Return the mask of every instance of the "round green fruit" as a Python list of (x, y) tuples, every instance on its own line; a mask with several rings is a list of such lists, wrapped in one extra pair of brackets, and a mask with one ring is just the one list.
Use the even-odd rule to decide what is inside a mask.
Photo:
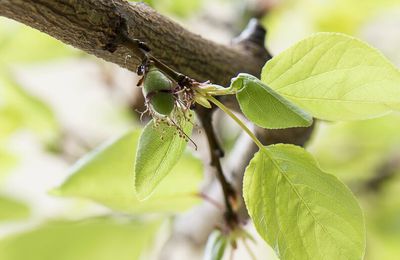
[(150, 97), (150, 104), (153, 110), (162, 115), (170, 115), (174, 107), (174, 100), (173, 95), (169, 93), (159, 92)]
[(172, 81), (154, 66), (152, 66), (146, 74), (145, 76), (143, 88), (143, 94), (149, 102), (152, 110), (162, 115), (169, 115), (172, 111), (174, 107), (174, 98), (172, 93), (171, 93), (173, 85)]
[(152, 66), (148, 72), (146, 73), (144, 82), (143, 91), (144, 96), (147, 97), (148, 94), (157, 92), (162, 91), (169, 91), (171, 90), (173, 85), (171, 80), (156, 68), (156, 67)]

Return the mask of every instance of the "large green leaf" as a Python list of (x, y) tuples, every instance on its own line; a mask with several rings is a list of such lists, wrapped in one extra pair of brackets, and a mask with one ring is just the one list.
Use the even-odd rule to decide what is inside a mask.
[[(0, 104), (0, 141), (3, 141), (7, 139), (10, 135), (11, 134), (21, 127), (24, 126), (23, 117), (16, 107), (8, 106), (1, 106)], [(1, 90), (1, 85), (0, 87), (0, 92)]]
[(141, 202), (136, 198), (134, 191), (134, 182), (133, 178), (135, 155), (140, 133), (139, 131), (131, 131), (117, 138), (106, 143), (83, 158), (71, 169), (72, 176), (68, 179), (57, 189), (52, 191), (53, 194), (91, 199), (116, 210), (129, 213), (162, 212), (175, 212), (185, 210), (199, 202), (197, 195), (199, 190), (199, 186), (202, 179), (202, 166), (200, 161), (190, 156), (185, 154), (173, 169), (171, 174), (166, 177), (156, 189), (153, 195), (148, 200)]
[(348, 188), (333, 176), (322, 171), (310, 154), (300, 147), (282, 144), (266, 147), (258, 152), (251, 161), (245, 173), (243, 192), (247, 208), (257, 230), (260, 234), (275, 250), (281, 259), (361, 259), (364, 253), (365, 245), (365, 226), (362, 212), (356, 200)]
[[(12, 153), (7, 150), (6, 147), (0, 147), (0, 184), (2, 183), (5, 177), (17, 164), (18, 162), (18, 158)], [(0, 139), (0, 146), (5, 146), (5, 144), (1, 141), (1, 137)]]
[(150, 245), (159, 226), (159, 222), (143, 222), (119, 221), (106, 218), (72, 222), (63, 221), (47, 223), (32, 231), (8, 237), (0, 241), (0, 259), (5, 260), (103, 260), (108, 260), (112, 259), (125, 260), (131, 260), (140, 259), (144, 252)]
[[(23, 203), (7, 197), (1, 196), (0, 197), (0, 221), (4, 221), (17, 220), (25, 219), (29, 217), (30, 211), (28, 207)], [(2, 259), (1, 256), (0, 259)]]
[[(165, 123), (160, 123), (156, 126), (153, 120), (146, 125), (140, 138), (136, 156), (135, 167), (135, 178), (134, 178), (136, 194), (139, 200), (143, 200), (149, 197), (162, 180), (169, 174), (184, 152), (187, 142), (184, 138), (179, 135), (177, 129)], [(191, 122), (184, 121), (181, 126), (181, 129), (188, 135), (190, 135), (193, 127)]]
[(248, 74), (242, 74), (232, 80), (232, 85), (234, 89), (239, 89), (236, 95), (238, 101), (241, 109), (246, 117), (256, 124), (261, 127), (274, 129), (278, 128), (301, 127), (305, 127), (312, 124), (312, 117), (294, 104), (292, 103), (264, 84), (257, 78)]
[(0, 72), (0, 92), (2, 100), (0, 100), (0, 139), (4, 138), (11, 133), (19, 129), (27, 129), (38, 135), (42, 140), (50, 143), (55, 141), (59, 133), (59, 125), (52, 110), (47, 105), (37, 98), (24, 91), (24, 89), (17, 84), (11, 77)]
[(400, 71), (393, 65), (378, 51), (357, 39), (339, 33), (318, 33), (301, 41), (267, 62), (262, 72), (262, 81), (279, 93), (310, 113), (315, 117), (327, 120), (359, 120), (378, 116), (400, 108)]

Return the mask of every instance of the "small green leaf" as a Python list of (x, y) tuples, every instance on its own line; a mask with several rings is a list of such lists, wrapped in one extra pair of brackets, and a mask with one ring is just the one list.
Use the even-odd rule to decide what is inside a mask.
[(378, 51), (361, 41), (347, 35), (336, 33), (318, 33), (301, 41), (267, 62), (262, 71), (262, 81), (283, 96), (318, 118), (328, 120), (357, 120), (375, 117), (396, 110), (400, 109), (400, 71)]
[(301, 109), (281, 96), (276, 92), (261, 82), (260, 80), (253, 76), (246, 74), (240, 74), (232, 80), (231, 88), (237, 90), (236, 96), (241, 109), (246, 117), (257, 125), (261, 127), (275, 129), (279, 128), (300, 127), (310, 126), (312, 123), (312, 117)]
[(266, 147), (255, 154), (245, 172), (243, 193), (249, 213), (259, 234), (273, 247), (281, 259), (334, 259), (362, 259), (365, 248), (365, 228), (363, 214), (356, 200), (348, 188), (335, 177), (322, 171), (312, 156), (302, 148), (295, 146), (282, 144)]
[(147, 213), (160, 212), (171, 213), (186, 210), (200, 201), (196, 195), (199, 191), (199, 187), (202, 180), (202, 165), (200, 161), (186, 154), (181, 159), (173, 169), (170, 175), (165, 178), (156, 189), (153, 195), (148, 200), (140, 202), (136, 197), (134, 190), (134, 165), (136, 150), (140, 134), (140, 131), (131, 131), (115, 139), (110, 141), (90, 153), (81, 159), (71, 170), (71, 176), (58, 188), (52, 191), (52, 194), (63, 196), (69, 196), (90, 199), (107, 206), (115, 210), (130, 213)]
[(34, 230), (8, 237), (0, 241), (0, 259), (5, 260), (79, 260), (108, 260), (112, 259), (125, 260), (139, 260), (150, 246), (157, 231), (160, 225), (160, 221), (150, 222), (113, 220), (113, 219), (102, 218), (100, 219), (90, 219), (83, 221), (76, 221), (72, 222), (62, 221), (48, 223), (39, 227)]
[[(144, 200), (149, 197), (160, 182), (168, 175), (183, 153), (187, 144), (186, 140), (178, 135), (178, 130), (174, 127), (170, 126), (165, 123), (160, 123), (157, 127), (152, 119), (145, 127), (139, 141), (135, 164), (135, 188), (137, 196), (139, 200)], [(183, 121), (182, 130), (188, 135), (190, 135), (193, 127), (192, 122)]]
[(205, 250), (204, 256), (203, 260), (222, 260), (225, 252), (225, 250), (228, 244), (228, 237), (223, 234), (218, 230), (214, 230), (209, 236)]
[(30, 213), (28, 206), (21, 202), (7, 197), (0, 196), (0, 221), (4, 221), (21, 220), (28, 218)]
[(195, 102), (199, 104), (204, 107), (209, 108), (209, 109), (212, 108), (212, 107), (209, 101), (205, 97), (200, 95), (196, 95), (195, 98)]

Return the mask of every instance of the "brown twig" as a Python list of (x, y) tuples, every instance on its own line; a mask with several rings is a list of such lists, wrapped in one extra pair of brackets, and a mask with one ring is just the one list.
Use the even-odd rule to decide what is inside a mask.
[(202, 192), (195, 194), (204, 200), (204, 201), (208, 202), (212, 205), (216, 207), (217, 209), (222, 210), (224, 206), (221, 204), (216, 200), (206, 194)]
[(156, 67), (162, 71), (181, 86), (187, 85), (194, 81), (187, 76), (174, 70), (160, 60), (153, 56), (150, 52), (151, 50), (146, 43), (141, 41), (137, 39), (131, 39), (127, 33), (128, 32), (121, 32), (119, 35), (119, 39), (117, 39), (117, 43), (131, 50), (133, 53), (135, 55), (143, 60), (147, 60), (152, 62)]
[(396, 154), (384, 161), (377, 169), (374, 175), (370, 178), (363, 182), (352, 185), (355, 192), (360, 193), (378, 193), (387, 182), (396, 178), (398, 171), (400, 167), (400, 155)]
[(223, 172), (220, 160), (224, 155), (223, 149), (220, 146), (215, 134), (214, 128), (212, 124), (212, 113), (205, 113), (203, 108), (198, 108), (196, 111), (203, 127), (208, 141), (211, 160), (210, 165), (214, 167), (216, 171), (216, 176), (221, 185), (224, 196), (224, 200), (226, 208), (226, 211), (224, 215), (226, 223), (230, 228), (234, 228), (238, 223), (238, 217), (236, 213), (232, 204), (236, 201), (237, 195), (232, 185), (228, 181), (225, 176)]

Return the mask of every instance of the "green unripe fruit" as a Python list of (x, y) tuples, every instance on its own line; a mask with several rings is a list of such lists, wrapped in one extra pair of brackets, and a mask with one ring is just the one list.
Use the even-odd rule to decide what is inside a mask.
[(171, 92), (173, 85), (172, 81), (161, 72), (155, 67), (151, 67), (149, 71), (146, 73), (144, 82), (143, 91), (143, 95), (148, 99), (152, 109), (156, 112), (163, 115), (169, 115), (172, 111), (174, 107), (174, 98)]
[(150, 98), (150, 106), (151, 104), (153, 110), (160, 114), (165, 115), (169, 115), (172, 111), (174, 107), (174, 99), (172, 95), (173, 94), (160, 92)]
[(149, 93), (163, 91), (167, 91), (171, 90), (173, 85), (171, 80), (167, 77), (155, 67), (151, 67), (149, 71), (146, 73), (144, 82), (143, 91), (144, 96), (146, 97)]

